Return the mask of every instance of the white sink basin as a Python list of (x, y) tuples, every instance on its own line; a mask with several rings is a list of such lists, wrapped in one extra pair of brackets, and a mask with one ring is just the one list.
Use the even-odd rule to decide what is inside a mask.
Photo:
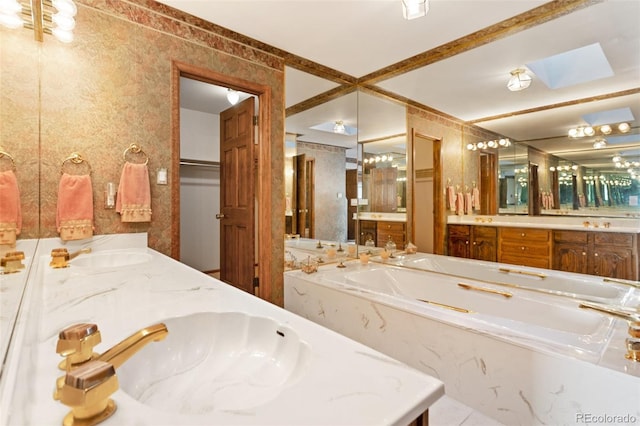
[(150, 343), (117, 370), (121, 389), (139, 402), (158, 410), (187, 415), (196, 415), (219, 411), (248, 409), (259, 406), (277, 397), (281, 391), (296, 381), (304, 372), (310, 357), (310, 348), (294, 331), (268, 318), (251, 316), (240, 312), (215, 313), (210, 312), (162, 320), (170, 332), (163, 341)]
[(125, 251), (119, 250), (112, 250), (86, 254), (81, 254), (76, 258), (70, 261), (70, 265), (73, 267), (94, 268), (115, 268), (145, 263), (151, 260), (152, 255), (144, 251), (133, 251), (129, 250)]

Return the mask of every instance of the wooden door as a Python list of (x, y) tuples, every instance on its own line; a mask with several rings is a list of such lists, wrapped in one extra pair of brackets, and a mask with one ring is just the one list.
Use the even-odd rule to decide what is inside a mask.
[(220, 219), (221, 263), (220, 280), (253, 294), (255, 243), (255, 220), (254, 216), (255, 204), (254, 151), (254, 98), (251, 97), (235, 106), (222, 112), (220, 116), (221, 182)]

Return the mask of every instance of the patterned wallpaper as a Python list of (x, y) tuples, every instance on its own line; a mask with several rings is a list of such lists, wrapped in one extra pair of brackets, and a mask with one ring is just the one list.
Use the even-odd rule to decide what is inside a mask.
[[(163, 166), (171, 170), (172, 61), (178, 61), (272, 87), (271, 124), (272, 153), (274, 212), (271, 227), (276, 235), (282, 235), (281, 215), (275, 213), (283, 203), (281, 197), (283, 161), (282, 157), (284, 64), (281, 58), (218, 35), (214, 27), (149, 0), (117, 1), (79, 0), (74, 43), (64, 44), (47, 35), (43, 43), (33, 41), (33, 33), (27, 30), (0, 29), (1, 86), (0, 119), (0, 145), (15, 156), (25, 220), (23, 238), (56, 237), (55, 215), (61, 164), (72, 152), (79, 152), (91, 164), (94, 198), (95, 234), (130, 232), (149, 232), (149, 246), (166, 254), (171, 252), (171, 204), (179, 201), (169, 186), (155, 185), (156, 171)], [(118, 213), (103, 208), (103, 193), (107, 182), (118, 183), (122, 168), (124, 150), (135, 141), (149, 156), (153, 217), (151, 223), (121, 223)]]

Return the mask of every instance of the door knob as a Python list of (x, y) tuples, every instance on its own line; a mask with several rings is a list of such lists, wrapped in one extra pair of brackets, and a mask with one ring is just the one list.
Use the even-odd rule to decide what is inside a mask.
[(215, 215), (216, 219), (221, 219), (225, 217), (225, 215), (223, 214), (219, 214), (221, 213)]

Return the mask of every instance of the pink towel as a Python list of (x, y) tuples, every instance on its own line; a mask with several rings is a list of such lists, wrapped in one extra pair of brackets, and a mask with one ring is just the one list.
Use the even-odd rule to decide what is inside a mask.
[(123, 168), (117, 194), (116, 203), (116, 211), (121, 214), (121, 222), (150, 222), (152, 213), (151, 208), (151, 201), (149, 177), (148, 169), (146, 164), (139, 164), (126, 162)]
[(91, 179), (90, 175), (71, 175), (64, 173), (60, 179), (58, 195), (57, 208), (56, 225), (62, 241), (90, 238), (93, 234), (93, 193)]
[(462, 192), (458, 192), (460, 193), (457, 193), (456, 204), (455, 202), (456, 208), (456, 214), (459, 215), (463, 215), (464, 211), (464, 195)]
[(13, 170), (0, 172), (0, 245), (15, 245), (16, 240), (16, 236), (20, 234), (22, 225), (21, 207), (20, 200), (20, 195), (16, 177)]
[(465, 194), (465, 203), (464, 210), (465, 214), (470, 214), (472, 210), (472, 196), (471, 192), (469, 192)]
[(451, 211), (455, 211), (456, 209), (456, 195), (453, 186), (449, 186), (445, 189), (447, 189), (447, 197), (448, 207)]
[(478, 210), (481, 208), (480, 201), (480, 196), (479, 189), (476, 187), (475, 186), (472, 190), (473, 208), (474, 210)]

